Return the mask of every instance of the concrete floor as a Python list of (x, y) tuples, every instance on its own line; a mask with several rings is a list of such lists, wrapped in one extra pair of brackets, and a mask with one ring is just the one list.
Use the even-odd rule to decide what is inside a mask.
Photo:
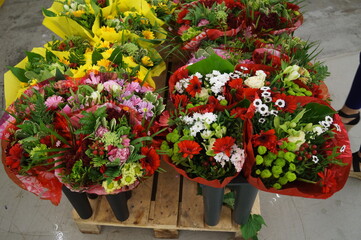
[[(360, 221), (361, 217), (361, 181), (354, 179), (349, 179), (344, 188), (332, 197), (326, 200), (317, 200), (283, 196), (267, 193), (260, 193), (262, 215), (267, 223), (267, 227), (263, 227), (259, 235), (260, 240), (354, 240), (361, 239)], [(358, 65), (358, 55), (361, 50), (361, 0), (307, 0), (303, 2), (305, 23), (294, 34), (310, 41), (319, 41), (322, 52), (318, 58), (328, 65), (331, 75), (326, 81), (333, 100), (333, 106), (336, 110), (341, 107), (347, 94)], [(117, 239), (146, 240), (153, 239), (152, 230), (108, 227), (104, 227), (101, 235), (92, 235), (80, 233), (71, 218), (71, 207), (65, 197), (57, 208), (46, 201), (41, 201), (31, 194), (20, 189), (8, 179), (1, 166), (0, 171), (0, 240), (74, 240), (96, 239), (107, 240)], [(4, 5), (0, 9), (0, 82), (3, 87), (3, 74), (6, 70), (6, 65), (15, 65), (25, 56), (24, 52), (29, 51), (34, 47), (39, 47), (51, 39), (52, 33), (41, 25), (42, 19), (41, 9), (51, 6), (51, 0), (6, 0)], [(188, 239), (209, 240), (230, 239), (233, 234), (221, 233), (182, 231), (178, 239), (184, 240)], [(354, 152), (358, 149), (361, 139), (361, 124), (352, 129), (350, 139)], [(1, 110), (5, 106), (1, 100)]]

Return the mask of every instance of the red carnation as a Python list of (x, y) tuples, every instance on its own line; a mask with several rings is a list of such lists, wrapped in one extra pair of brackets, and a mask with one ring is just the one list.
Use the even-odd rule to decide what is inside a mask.
[(196, 93), (197, 93), (201, 92), (202, 86), (201, 88), (201, 83), (198, 78), (199, 77), (194, 76), (190, 81), (188, 87), (186, 89), (189, 94), (193, 97), (195, 97)]
[(196, 142), (191, 140), (184, 140), (180, 142), (179, 141), (178, 146), (179, 148), (181, 153), (183, 153), (182, 157), (187, 158), (185, 157), (193, 158), (193, 155), (199, 154), (202, 149), (200, 145)]
[(212, 149), (213, 149), (215, 153), (219, 153), (224, 152), (229, 158), (231, 154), (231, 149), (235, 142), (235, 139), (231, 137), (227, 136), (222, 138), (216, 139), (216, 140)]
[(272, 152), (275, 152), (276, 150), (277, 140), (277, 136), (275, 135), (275, 131), (276, 130), (272, 129), (265, 132), (262, 129), (260, 134), (255, 134), (252, 139), (252, 143), (254, 147), (263, 146), (264, 146), (269, 150)]
[(160, 160), (159, 156), (154, 148), (144, 147), (142, 147), (141, 150), (141, 154), (145, 156), (144, 158), (140, 159), (141, 164), (143, 168), (146, 172), (146, 175), (149, 176), (153, 175), (160, 165)]
[(22, 149), (20, 144), (18, 143), (16, 144), (10, 148), (8, 157), (7, 155), (5, 161), (5, 165), (10, 167), (10, 168), (18, 171), (19, 169), (20, 171), (20, 164), (22, 157), (23, 153), (23, 149)]

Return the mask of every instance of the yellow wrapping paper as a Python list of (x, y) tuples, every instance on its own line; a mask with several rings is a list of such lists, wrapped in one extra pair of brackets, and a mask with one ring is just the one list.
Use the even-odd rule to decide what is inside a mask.
[[(44, 16), (43, 25), (47, 27), (48, 29), (52, 31), (61, 38), (64, 39), (68, 36), (77, 35), (89, 40), (91, 42), (93, 42), (93, 34), (90, 29), (88, 29), (82, 26), (74, 20), (66, 16), (58, 16), (52, 17)], [(51, 7), (46, 10), (48, 10), (53, 12), (56, 14), (60, 14), (63, 8), (63, 4), (55, 1)]]
[(5, 0), (0, 0), (0, 8), (2, 6)]
[[(5, 104), (7, 108), (12, 102), (13, 102), (24, 92), (27, 87), (9, 70), (4, 75), (4, 86)], [(30, 51), (44, 56), (45, 56), (46, 52), (46, 48), (34, 48)], [(15, 67), (22, 68), (24, 69), (28, 61), (27, 57), (22, 60), (22, 61), (18, 63)], [(70, 54), (68, 52), (64, 52), (52, 51), (59, 58), (66, 57)]]

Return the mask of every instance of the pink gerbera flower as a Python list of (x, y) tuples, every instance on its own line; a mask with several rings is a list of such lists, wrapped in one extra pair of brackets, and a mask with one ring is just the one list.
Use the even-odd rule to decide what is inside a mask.
[(52, 110), (56, 109), (59, 105), (61, 103), (63, 103), (63, 98), (60, 96), (59, 96), (54, 95), (50, 97), (45, 101), (45, 105), (49, 108), (48, 109)]

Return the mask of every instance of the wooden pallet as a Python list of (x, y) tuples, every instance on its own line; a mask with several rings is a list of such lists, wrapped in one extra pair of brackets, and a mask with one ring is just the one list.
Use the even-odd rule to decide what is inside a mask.
[[(116, 219), (105, 197), (99, 197), (91, 202), (93, 210), (93, 216), (89, 219), (84, 220), (79, 217), (77, 213), (73, 209), (73, 217), (80, 231), (84, 233), (95, 233), (97, 234), (101, 232), (101, 226), (134, 227), (143, 228), (150, 228), (154, 230), (154, 236), (157, 238), (178, 238), (178, 230), (185, 230), (210, 231), (234, 232), (239, 237), (239, 225), (235, 224), (232, 219), (232, 212), (230, 208), (223, 206), (221, 218), (219, 224), (215, 226), (208, 226), (204, 223), (203, 216), (203, 199), (201, 195), (197, 195), (197, 184), (182, 177), (177, 173), (168, 165), (161, 166), (167, 171), (148, 179), (140, 184), (136, 189), (132, 191), (132, 196), (128, 201), (128, 206), (130, 214), (129, 218), (125, 221), (121, 222)], [(251, 213), (260, 214), (260, 207), (258, 195)]]

